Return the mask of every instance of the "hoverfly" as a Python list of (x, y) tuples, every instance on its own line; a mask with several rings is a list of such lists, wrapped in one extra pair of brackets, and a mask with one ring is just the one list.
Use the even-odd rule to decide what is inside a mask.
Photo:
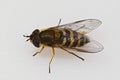
[(69, 49), (74, 50), (80, 52), (95, 53), (99, 52), (103, 50), (103, 46), (101, 44), (94, 40), (92, 40), (87, 36), (85, 35), (95, 29), (99, 26), (100, 26), (102, 22), (100, 20), (94, 19), (87, 19), (74, 22), (62, 25), (60, 25), (61, 19), (60, 20), (57, 26), (48, 28), (49, 29), (41, 30), (37, 29), (33, 31), (31, 35), (29, 36), (25, 36), (24, 34), (24, 37), (28, 37), (27, 41), (29, 41), (30, 39), (30, 41), (34, 46), (39, 48), (42, 44), (42, 48), (37, 52), (32, 56), (34, 56), (38, 54), (39, 53), (41, 53), (45, 46), (48, 46), (52, 48), (52, 56), (49, 63), (49, 73), (51, 72), (50, 65), (54, 57), (55, 53), (54, 48), (59, 48), (75, 56), (84, 61), (85, 60), (81, 57), (70, 51), (69, 50)]

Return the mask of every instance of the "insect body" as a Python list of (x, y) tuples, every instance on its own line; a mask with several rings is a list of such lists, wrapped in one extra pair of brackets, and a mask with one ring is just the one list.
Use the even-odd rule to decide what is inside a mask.
[[(89, 42), (89, 39), (84, 35), (69, 29), (62, 29), (60, 30), (56, 28), (50, 28), (46, 30), (40, 32), (39, 35), (40, 40), (39, 40), (41, 44), (42, 44), (53, 47), (69, 47), (67, 48), (75, 47), (79, 47), (84, 45)], [(39, 48), (39, 45), (38, 46)]]
[(50, 72), (50, 65), (55, 54), (54, 49), (55, 48), (60, 48), (65, 51), (66, 51), (71, 54), (81, 59), (81, 60), (85, 60), (83, 58), (68, 50), (71, 49), (77, 51), (83, 52), (94, 53), (99, 52), (103, 50), (103, 46), (96, 41), (92, 40), (88, 37), (84, 34), (86, 34), (98, 27), (101, 23), (102, 22), (96, 19), (85, 19), (87, 20), (82, 20), (67, 24), (63, 25), (59, 25), (58, 23), (58, 26), (52, 27), (45, 30), (41, 31), (38, 29), (34, 30), (30, 36), (26, 36), (24, 37), (28, 37), (30, 38), (26, 41), (30, 40), (33, 44), (36, 47), (40, 47), (42, 44), (42, 47), (40, 51), (36, 52), (33, 56), (34, 56), (39, 53), (44, 49), (44, 46), (47, 46), (52, 47), (53, 52), (52, 55), (51, 59), (49, 63), (49, 74)]

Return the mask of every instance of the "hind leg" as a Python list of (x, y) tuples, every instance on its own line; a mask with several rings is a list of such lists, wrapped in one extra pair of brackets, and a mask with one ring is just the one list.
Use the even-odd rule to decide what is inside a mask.
[(84, 58), (81, 57), (72, 52), (71, 52), (66, 49), (62, 47), (60, 47), (61, 49), (75, 56), (83, 61), (84, 61)]

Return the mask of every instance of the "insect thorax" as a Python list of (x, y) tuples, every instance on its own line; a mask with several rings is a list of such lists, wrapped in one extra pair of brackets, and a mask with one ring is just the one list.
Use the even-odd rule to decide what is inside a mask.
[(60, 38), (59, 30), (52, 28), (45, 30), (41, 32), (40, 32), (39, 36), (40, 35), (41, 42), (43, 45), (52, 46), (54, 46), (57, 42), (58, 44), (59, 36)]

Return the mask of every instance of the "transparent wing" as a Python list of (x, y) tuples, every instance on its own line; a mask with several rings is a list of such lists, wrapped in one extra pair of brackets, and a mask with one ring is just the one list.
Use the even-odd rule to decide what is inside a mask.
[(102, 51), (104, 48), (99, 42), (95, 41), (92, 40), (92, 41), (88, 43), (81, 47), (75, 47), (71, 48), (63, 47), (66, 49), (70, 51), (84, 52), (87, 53), (96, 53)]
[(104, 48), (99, 42), (92, 40), (90, 42), (81, 47), (76, 47), (71, 49), (73, 50), (83, 52), (92, 53), (96, 53), (102, 51)]
[(94, 19), (84, 19), (86, 20), (82, 20), (71, 23), (66, 24), (58, 26), (55, 26), (59, 28), (64, 28), (73, 30), (78, 32), (83, 33), (85, 34), (90, 32), (95, 29), (99, 26), (100, 26), (102, 22), (100, 20)]

